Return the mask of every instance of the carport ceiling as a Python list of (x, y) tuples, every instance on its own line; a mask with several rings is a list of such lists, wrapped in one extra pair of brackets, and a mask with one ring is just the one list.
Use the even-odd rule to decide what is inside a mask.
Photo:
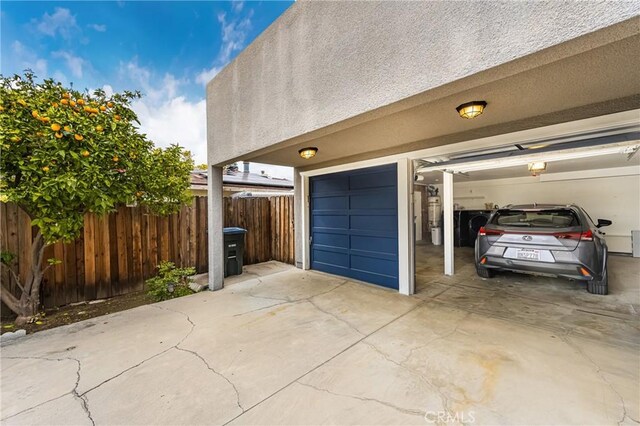
[[(417, 106), (387, 115), (377, 114), (378, 118), (335, 132), (326, 131), (319, 137), (302, 136), (255, 153), (244, 159), (266, 163), (312, 168), (410, 151), (501, 134), (633, 109), (640, 107), (640, 75), (635, 58), (640, 57), (640, 34), (601, 47), (485, 84), (478, 83), (491, 80), (484, 75), (475, 75), (416, 96), (425, 101)], [(455, 110), (456, 105), (475, 99), (487, 100), (488, 104), (484, 114), (472, 120), (461, 119)], [(318, 155), (310, 160), (303, 160), (297, 154), (298, 149), (310, 144), (319, 148)], [(518, 60), (536, 60), (529, 57)], [(486, 73), (497, 72), (489, 69)]]
[[(583, 158), (560, 161), (547, 163), (547, 170), (543, 173), (546, 175), (558, 173), (587, 171), (588, 170), (610, 169), (630, 166), (640, 167), (640, 155), (636, 155), (629, 159), (627, 154), (611, 154), (595, 157)], [(454, 178), (455, 182), (469, 182), (487, 180), (512, 178), (521, 177), (532, 177), (526, 166), (520, 165), (518, 166), (508, 167), (477, 171), (470, 172), (463, 174), (456, 174)], [(424, 184), (438, 184), (442, 182), (442, 172), (430, 172), (423, 174), (425, 178), (421, 183)]]

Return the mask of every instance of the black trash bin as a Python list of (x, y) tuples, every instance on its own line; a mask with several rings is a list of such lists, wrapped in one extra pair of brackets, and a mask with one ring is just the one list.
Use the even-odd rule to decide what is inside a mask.
[(224, 277), (242, 274), (244, 250), (244, 239), (247, 230), (239, 227), (228, 227), (223, 228), (224, 240)]

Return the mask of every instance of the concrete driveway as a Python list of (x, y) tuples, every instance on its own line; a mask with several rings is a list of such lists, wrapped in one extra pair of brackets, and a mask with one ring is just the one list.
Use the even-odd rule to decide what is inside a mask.
[[(301, 271), (277, 262), (251, 266), (246, 273), (229, 281), (224, 291), (208, 292), (93, 319), (30, 336), (2, 347), (2, 424), (428, 424), (433, 423), (522, 424), (638, 424), (640, 394), (640, 329), (634, 303), (614, 295), (609, 301), (574, 288), (574, 299), (557, 286), (515, 285), (511, 281), (483, 281), (464, 270), (453, 278), (443, 278), (433, 265), (423, 264), (419, 270), (419, 294), (408, 298), (383, 289), (319, 273)], [(627, 274), (639, 273), (637, 259), (617, 264)], [(638, 276), (626, 275), (617, 277), (619, 283)]]

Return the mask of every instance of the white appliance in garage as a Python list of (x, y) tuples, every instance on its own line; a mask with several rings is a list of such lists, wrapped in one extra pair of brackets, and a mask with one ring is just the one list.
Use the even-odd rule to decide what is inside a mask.
[(429, 228), (431, 232), (431, 237), (433, 245), (442, 245), (441, 217), (442, 209), (441, 198), (438, 196), (431, 196), (427, 198), (428, 204), (428, 212)]

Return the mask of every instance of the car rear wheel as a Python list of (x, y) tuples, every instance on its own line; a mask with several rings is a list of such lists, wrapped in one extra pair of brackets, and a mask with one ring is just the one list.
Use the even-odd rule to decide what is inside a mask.
[(590, 293), (600, 295), (608, 295), (608, 272), (605, 266), (601, 280), (595, 280), (587, 282), (587, 291)]
[(492, 278), (496, 275), (494, 271), (476, 264), (476, 267), (477, 275), (483, 278)]

